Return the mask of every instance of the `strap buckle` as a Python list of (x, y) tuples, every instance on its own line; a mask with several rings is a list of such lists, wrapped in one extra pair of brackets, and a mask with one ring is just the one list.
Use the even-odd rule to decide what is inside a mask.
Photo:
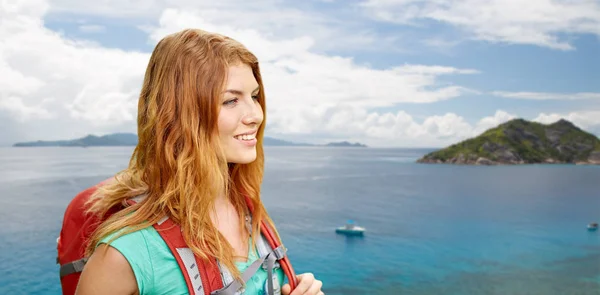
[(280, 245), (280, 246), (273, 250), (273, 252), (275, 256), (276, 260), (280, 260), (284, 258), (286, 254), (287, 250), (283, 245)]

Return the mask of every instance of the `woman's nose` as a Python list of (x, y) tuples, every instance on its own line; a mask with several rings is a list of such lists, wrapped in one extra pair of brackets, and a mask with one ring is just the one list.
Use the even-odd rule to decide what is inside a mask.
[(246, 113), (243, 118), (242, 120), (244, 124), (259, 124), (262, 122), (263, 118), (262, 108), (260, 104), (252, 100), (252, 103), (248, 105), (246, 109)]

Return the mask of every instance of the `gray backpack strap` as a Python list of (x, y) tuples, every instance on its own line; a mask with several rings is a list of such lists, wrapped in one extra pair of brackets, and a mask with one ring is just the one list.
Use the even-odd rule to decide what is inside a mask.
[[(258, 270), (262, 266), (267, 269), (268, 277), (267, 281), (268, 283), (269, 295), (274, 295), (273, 280), (273, 268), (275, 261), (283, 258), (285, 254), (285, 249), (281, 246), (265, 255), (255, 261), (246, 269), (242, 275), (242, 280), (247, 283), (250, 279)], [(233, 295), (241, 293), (240, 288), (242, 287), (242, 283), (237, 280), (232, 281), (225, 285), (225, 279), (226, 275), (223, 275), (224, 272), (230, 274), (226, 267), (220, 265), (222, 272), (224, 287), (218, 290), (211, 292), (211, 295)]]
[(198, 268), (194, 254), (190, 248), (176, 248), (176, 250), (183, 263), (186, 267), (185, 270), (187, 273), (193, 287), (195, 295), (203, 295), (204, 293), (202, 281), (200, 277), (200, 273)]
[[(266, 256), (270, 254), (270, 253), (274, 251), (278, 251), (276, 254), (276, 261), (275, 259), (273, 268), (276, 269), (280, 268), (280, 265), (278, 261), (279, 260), (283, 258), (285, 253), (281, 253), (282, 255), (281, 254), (280, 256), (280, 251), (284, 251), (284, 248), (281, 246), (277, 249), (273, 250), (270, 246), (266, 239), (262, 234), (258, 240), (257, 238), (257, 250), (260, 258), (261, 257)], [(266, 264), (262, 266), (266, 271), (267, 267)], [(281, 250), (277, 250), (280, 248), (281, 248)]]
[(265, 262), (267, 270), (268, 275), (267, 278), (268, 294), (270, 295), (274, 295), (273, 276), (273, 270), (274, 264), (277, 259), (271, 252), (266, 258), (267, 258)]
[(67, 263), (60, 266), (60, 278), (75, 273), (83, 272), (82, 271), (88, 259), (87, 257), (86, 257), (84, 258)]
[[(242, 283), (238, 280), (232, 280), (227, 284), (225, 284), (225, 280), (223, 281), (224, 287), (218, 290), (211, 292), (211, 295), (232, 295), (241, 294)], [(247, 282), (254, 275), (264, 261), (264, 258), (260, 258), (254, 262), (246, 269), (242, 275), (242, 281)], [(229, 274), (229, 278), (231, 276), (228, 270), (224, 271)], [(224, 270), (227, 268), (224, 266), (220, 266)], [(222, 277), (226, 278), (226, 275)]]
[[(218, 267), (221, 273), (222, 282), (224, 287), (228, 286), (234, 282), (234, 278), (229, 270), (226, 266), (221, 264), (220, 261), (217, 260)], [(240, 290), (233, 294), (241, 293), (241, 290)], [(234, 291), (236, 290), (238, 289), (234, 289)]]
[(269, 252), (264, 258), (264, 262), (262, 263), (262, 267), (267, 270), (267, 283), (268, 295), (276, 295), (280, 294), (280, 286), (278, 286), (278, 293), (275, 293), (274, 282), (275, 276), (274, 278), (273, 271), (274, 269), (279, 267), (278, 259), (279, 261), (285, 257), (285, 249), (283, 245), (282, 245), (277, 248)]
[[(277, 261), (285, 257), (285, 249), (282, 245), (276, 249), (272, 250), (263, 235), (259, 235), (259, 237), (256, 241), (259, 258), (250, 265), (241, 275), (243, 282), (248, 282), (261, 266), (267, 271), (268, 276), (267, 280), (268, 288), (268, 295), (274, 295), (273, 276), (273, 270), (280, 267)], [(229, 270), (223, 265), (219, 264), (224, 287), (218, 290), (211, 292), (211, 295), (235, 295), (243, 293), (241, 292), (242, 283), (238, 280), (234, 280)], [(251, 216), (247, 215), (245, 219), (245, 223), (248, 231), (252, 235)]]

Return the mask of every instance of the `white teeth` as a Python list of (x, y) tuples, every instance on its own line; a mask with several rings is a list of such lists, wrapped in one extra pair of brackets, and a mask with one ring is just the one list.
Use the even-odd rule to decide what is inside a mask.
[(255, 134), (251, 134), (253, 135), (241, 135), (235, 136), (236, 139), (241, 140), (246, 140), (246, 141), (255, 139)]

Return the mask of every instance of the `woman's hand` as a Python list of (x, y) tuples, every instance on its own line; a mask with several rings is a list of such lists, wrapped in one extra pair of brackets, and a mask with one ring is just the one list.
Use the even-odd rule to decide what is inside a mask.
[(316, 280), (312, 273), (305, 273), (303, 274), (297, 275), (298, 284), (295, 290), (290, 294), (291, 288), (289, 284), (284, 285), (282, 288), (282, 295), (323, 295), (325, 294), (321, 291), (322, 283), (320, 280)]

